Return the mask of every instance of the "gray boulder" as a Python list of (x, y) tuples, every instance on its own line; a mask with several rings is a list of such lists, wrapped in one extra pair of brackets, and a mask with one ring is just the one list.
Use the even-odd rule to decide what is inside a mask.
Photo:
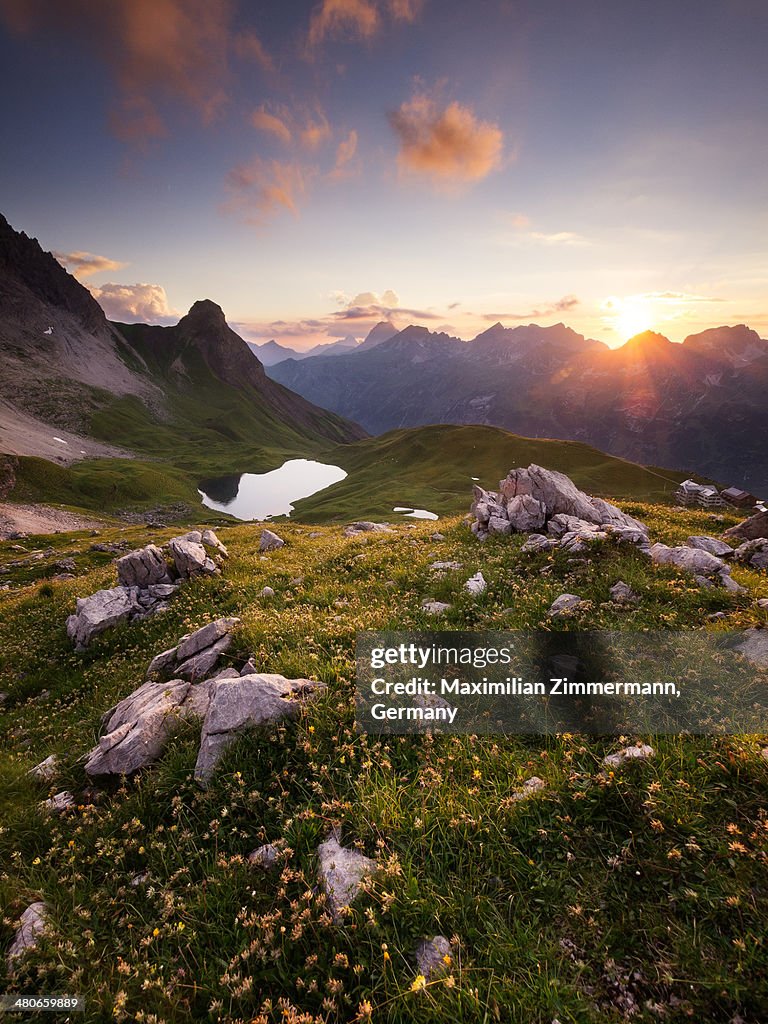
[(768, 630), (760, 629), (749, 629), (744, 632), (739, 643), (734, 649), (754, 664), (760, 667), (768, 668)]
[(232, 646), (233, 638), (230, 634), (226, 634), (209, 647), (178, 663), (174, 674), (180, 677), (194, 682), (210, 677), (218, 665), (220, 658)]
[(279, 862), (281, 854), (281, 847), (276, 844), (265, 844), (252, 851), (248, 856), (248, 860), (249, 864), (264, 871), (268, 871), (277, 866)]
[(207, 547), (214, 547), (224, 558), (228, 558), (228, 549), (219, 539), (216, 534), (212, 529), (208, 528), (203, 531), (201, 539), (202, 544)]
[(281, 548), (286, 543), (276, 534), (272, 530), (265, 529), (261, 532), (259, 547), (259, 552), (272, 551)]
[(464, 585), (464, 589), (474, 596), (479, 596), (487, 589), (487, 583), (483, 576), (482, 572), (479, 571), (468, 579)]
[(144, 589), (153, 584), (171, 584), (169, 569), (162, 552), (156, 545), (150, 544), (143, 548), (134, 550), (120, 557), (116, 562), (119, 584), (126, 587), (136, 587)]
[(689, 547), (706, 551), (717, 557), (724, 558), (728, 558), (733, 556), (734, 550), (731, 546), (713, 537), (696, 535), (688, 538), (687, 543)]
[(330, 838), (320, 845), (317, 851), (320, 883), (327, 897), (327, 906), (332, 917), (336, 922), (343, 918), (345, 908), (352, 904), (365, 878), (375, 874), (378, 866), (375, 860), (371, 859), (354, 849), (341, 847), (339, 830), (334, 830)]
[(194, 776), (203, 783), (209, 779), (222, 753), (240, 733), (249, 728), (261, 726), (277, 720), (296, 717), (300, 702), (312, 696), (324, 688), (324, 684), (304, 679), (290, 679), (274, 674), (256, 674), (236, 678), (216, 679), (211, 682), (211, 696), (203, 724), (200, 745)]
[(422, 608), (428, 615), (441, 615), (448, 611), (452, 606), (448, 603), (427, 599), (422, 604)]
[(145, 610), (138, 601), (138, 587), (117, 587), (106, 590), (101, 590), (85, 598), (77, 598), (75, 614), (68, 617), (66, 627), (68, 637), (75, 642), (77, 651), (85, 649), (94, 637), (108, 629), (137, 617), (141, 617)]
[(52, 754), (41, 762), (30, 769), (28, 774), (32, 775), (45, 782), (50, 782), (56, 776), (59, 765), (58, 755)]
[(556, 541), (542, 534), (532, 533), (527, 539), (520, 549), (524, 553), (537, 553), (550, 550), (556, 546)]
[(86, 756), (85, 772), (90, 776), (130, 775), (158, 760), (165, 748), (175, 724), (189, 717), (204, 717), (210, 700), (211, 683), (194, 684), (179, 679), (163, 684), (148, 681), (106, 713), (102, 720), (103, 731), (98, 743)]
[(655, 756), (654, 747), (644, 744), (627, 747), (615, 753), (606, 756), (603, 760), (604, 766), (614, 768), (620, 767), (626, 763), (632, 761), (647, 761)]
[(26, 951), (35, 947), (46, 926), (47, 907), (43, 901), (36, 901), (27, 907), (21, 916), (19, 926), (15, 933), (12, 943), (7, 955), (8, 965), (12, 968), (14, 961), (23, 955)]
[(725, 531), (725, 536), (744, 541), (758, 539), (768, 539), (768, 511), (759, 511), (754, 515), (733, 527)]
[(543, 791), (546, 787), (546, 782), (538, 776), (532, 776), (524, 782), (522, 786), (513, 792), (509, 798), (513, 802), (520, 802), (528, 799)]
[(50, 814), (62, 814), (69, 810), (75, 806), (75, 797), (70, 791), (62, 791), (49, 798), (42, 802), (41, 809)]
[(212, 673), (220, 658), (229, 648), (233, 641), (231, 633), (241, 620), (236, 617), (222, 617), (181, 638), (177, 646), (162, 652), (154, 657), (147, 670), (147, 679), (172, 674), (178, 678), (193, 679), (205, 678)]
[(505, 518), (494, 515), (489, 518), (487, 525), (487, 529), (490, 534), (503, 535), (511, 534), (513, 527), (511, 522)]
[(177, 573), (182, 579), (190, 578), (200, 575), (214, 575), (220, 572), (215, 562), (207, 554), (204, 546), (200, 543), (181, 537), (171, 538), (168, 546), (174, 561)]
[(670, 547), (661, 543), (656, 543), (650, 549), (650, 555), (653, 561), (658, 564), (671, 564), (693, 574), (709, 577), (727, 575), (730, 571), (730, 567), (720, 558), (701, 549), (684, 546)]
[(369, 521), (358, 521), (345, 527), (343, 531), (344, 536), (349, 537), (355, 536), (364, 533), (375, 532), (373, 533), (392, 532), (388, 524), (377, 523)]
[(734, 554), (735, 560), (754, 569), (768, 569), (768, 539), (754, 539), (742, 543), (736, 550)]
[(630, 605), (639, 603), (640, 599), (628, 584), (620, 580), (610, 588), (610, 598), (613, 603), (621, 605)]
[(415, 949), (415, 958), (418, 972), (428, 982), (449, 972), (452, 959), (450, 942), (445, 936), (436, 935), (429, 939), (423, 939)]

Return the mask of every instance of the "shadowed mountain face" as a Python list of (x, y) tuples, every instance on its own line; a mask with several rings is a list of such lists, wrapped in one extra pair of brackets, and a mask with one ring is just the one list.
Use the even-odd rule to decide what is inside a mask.
[(616, 350), (583, 337), (562, 324), (542, 328), (534, 324), (508, 329), (498, 323), (468, 343), (412, 326), (369, 351), (327, 360), (286, 361), (268, 370), (271, 376), (321, 405), (361, 422), (370, 432), (435, 423), (482, 423), (530, 436), (579, 440), (637, 462), (689, 470), (756, 490), (768, 490), (768, 429), (764, 412), (768, 390), (768, 344), (746, 326), (722, 327), (691, 336), (680, 346), (651, 331), (637, 336)]
[(0, 216), (0, 357), (3, 369), (0, 379), (0, 450), (70, 462), (85, 455), (121, 454), (100, 442), (108, 442), (125, 450), (173, 456), (180, 439), (193, 438), (202, 446), (226, 439), (264, 450), (270, 448), (303, 451), (321, 441), (343, 442), (365, 436), (359, 427), (321, 409), (266, 376), (264, 368), (246, 343), (227, 325), (222, 309), (210, 300), (197, 301), (175, 327), (111, 323), (87, 290), (33, 239), (15, 230)]

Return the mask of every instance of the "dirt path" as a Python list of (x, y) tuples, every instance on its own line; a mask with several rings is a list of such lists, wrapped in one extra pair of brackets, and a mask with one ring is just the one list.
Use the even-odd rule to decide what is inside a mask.
[(101, 522), (59, 509), (43, 505), (0, 503), (0, 539), (6, 539), (11, 533), (18, 532), (29, 534), (44, 534), (67, 531), (90, 529), (102, 526)]

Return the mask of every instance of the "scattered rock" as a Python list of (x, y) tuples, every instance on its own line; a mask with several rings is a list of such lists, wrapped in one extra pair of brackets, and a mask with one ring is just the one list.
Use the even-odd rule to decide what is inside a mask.
[(195, 777), (204, 784), (210, 777), (221, 754), (241, 732), (248, 728), (261, 726), (270, 722), (296, 716), (300, 701), (308, 698), (325, 688), (325, 684), (304, 679), (290, 679), (274, 674), (255, 674), (234, 679), (217, 679), (210, 682), (211, 693), (202, 729), (200, 747), (195, 768)]
[(620, 580), (610, 588), (610, 598), (613, 603), (621, 605), (630, 605), (639, 603), (640, 599), (628, 584)]
[(200, 543), (181, 537), (170, 539), (168, 544), (179, 578), (191, 578), (201, 575), (212, 575), (219, 574), (220, 570), (212, 558), (208, 556), (204, 546)]
[(46, 904), (40, 900), (29, 905), (21, 916), (19, 926), (16, 932), (7, 957), (9, 965), (26, 951), (33, 948), (37, 945), (39, 938), (45, 930), (47, 911)]
[(286, 543), (276, 534), (272, 530), (265, 529), (261, 532), (259, 547), (259, 552), (272, 551), (281, 548)]
[(430, 615), (441, 615), (448, 611), (452, 607), (451, 604), (434, 600), (428, 599), (422, 602), (422, 609)]
[(546, 782), (538, 776), (532, 776), (523, 783), (522, 787), (512, 793), (509, 799), (513, 802), (517, 802), (528, 799), (546, 788)]
[(742, 592), (742, 588), (732, 580), (726, 582), (729, 578), (731, 570), (730, 566), (721, 558), (703, 549), (686, 546), (670, 547), (661, 543), (656, 543), (650, 549), (650, 555), (653, 561), (658, 564), (672, 564), (685, 571), (692, 573), (697, 579), (701, 577), (718, 581), (730, 591), (735, 592)]
[(761, 667), (768, 667), (768, 630), (750, 629), (743, 632), (741, 641), (734, 649), (754, 664)]
[(707, 615), (707, 620), (713, 622), (723, 621), (727, 619), (728, 615), (724, 612), (720, 611)]
[(86, 598), (77, 598), (75, 614), (68, 617), (66, 627), (68, 637), (75, 642), (76, 650), (83, 650), (89, 645), (93, 638), (106, 630), (122, 623), (144, 617), (146, 610), (138, 601), (138, 587), (117, 587), (112, 589), (98, 591)]
[(689, 547), (706, 551), (713, 555), (722, 558), (727, 558), (732, 557), (734, 551), (732, 547), (724, 542), (712, 537), (706, 536), (690, 536), (687, 541)]
[(418, 972), (427, 982), (448, 973), (452, 959), (450, 941), (442, 935), (436, 935), (429, 939), (423, 939), (416, 948), (415, 953), (416, 964)]
[(203, 531), (201, 540), (204, 546), (216, 548), (224, 558), (228, 558), (228, 549), (220, 540), (212, 529), (208, 528)]
[(700, 588), (705, 589), (713, 589), (715, 585), (712, 580), (704, 576), (700, 575), (695, 575), (694, 580)]
[(371, 532), (393, 532), (388, 524), (384, 524), (367, 521), (358, 521), (345, 527), (343, 531), (344, 536), (351, 537), (364, 533)]
[(62, 814), (75, 806), (75, 799), (73, 794), (68, 791), (63, 791), (56, 794), (52, 797), (44, 801), (41, 805), (42, 809), (49, 813), (53, 813)]
[(439, 532), (435, 532), (429, 536), (429, 540), (435, 542), (440, 542), (445, 540), (445, 536)]
[(762, 598), (757, 600), (757, 606), (763, 609), (768, 609), (768, 598)]
[(341, 847), (339, 830), (334, 830), (331, 836), (318, 847), (319, 874), (321, 885), (327, 896), (327, 904), (331, 915), (335, 921), (341, 920), (345, 908), (353, 902), (365, 878), (375, 873), (377, 869), (377, 862), (354, 849)]
[(257, 867), (264, 871), (268, 871), (275, 867), (279, 862), (281, 852), (281, 848), (276, 844), (265, 844), (251, 852), (248, 857), (248, 861), (252, 866)]
[(265, 598), (271, 598), (275, 597), (275, 592), (273, 588), (269, 586), (265, 586), (260, 592), (260, 597)]
[(757, 569), (768, 569), (768, 539), (753, 539), (745, 542), (738, 547), (734, 554), (735, 560), (752, 568)]
[(561, 594), (552, 604), (548, 611), (549, 617), (554, 618), (564, 617), (578, 610), (584, 603), (581, 597), (571, 594)]
[(733, 527), (725, 531), (724, 536), (738, 539), (744, 541), (758, 539), (768, 539), (768, 511), (759, 511), (754, 515), (745, 520)]
[(322, 532), (318, 531), (311, 531), (308, 535), (309, 538), (314, 539), (318, 538), (322, 536)]
[(233, 640), (232, 631), (239, 623), (241, 619), (234, 617), (222, 617), (181, 638), (177, 646), (162, 652), (153, 658), (147, 670), (147, 679), (165, 675), (172, 675), (177, 678), (192, 680), (209, 677), (217, 665), (221, 656), (231, 647)]
[(145, 872), (136, 873), (131, 878), (129, 883), (132, 887), (137, 888), (146, 883), (149, 879), (149, 872), (145, 871)]
[(729, 575), (724, 574), (720, 578), (723, 587), (728, 592), (739, 595), (748, 593), (747, 589), (739, 584)]
[(143, 548), (132, 551), (124, 555), (117, 560), (118, 581), (120, 586), (146, 588), (153, 584), (168, 584), (172, 582), (167, 564), (161, 550), (153, 543)]
[(487, 530), (489, 534), (498, 535), (507, 535), (511, 534), (513, 528), (511, 523), (505, 518), (497, 516), (491, 516), (488, 521), (487, 526)]
[(46, 782), (50, 782), (54, 778), (57, 773), (59, 763), (58, 758), (54, 753), (30, 769), (28, 774), (32, 775)]
[(462, 569), (463, 567), (462, 563), (455, 561), (435, 561), (430, 566), (430, 572), (436, 572), (453, 571)]
[(479, 596), (487, 589), (487, 583), (483, 576), (482, 572), (479, 571), (467, 580), (464, 585), (464, 589), (474, 596)]
[(521, 552), (526, 553), (537, 553), (550, 550), (556, 546), (556, 541), (542, 534), (532, 533), (521, 547)]
[(650, 746), (645, 744), (637, 745), (629, 746), (620, 751), (606, 756), (603, 760), (603, 764), (608, 767), (615, 768), (622, 767), (627, 761), (638, 760), (644, 761), (655, 757), (655, 750)]
[(545, 504), (527, 493), (517, 494), (508, 501), (506, 506), (507, 516), (511, 528), (518, 532), (525, 532), (534, 531), (544, 526), (547, 518), (547, 508)]

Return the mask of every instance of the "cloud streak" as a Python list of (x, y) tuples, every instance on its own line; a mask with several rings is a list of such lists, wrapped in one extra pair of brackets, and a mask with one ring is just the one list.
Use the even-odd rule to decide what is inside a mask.
[(249, 162), (235, 167), (228, 175), (226, 186), (229, 198), (224, 207), (225, 211), (240, 215), (246, 222), (255, 226), (262, 226), (282, 210), (287, 210), (297, 217), (300, 203), (307, 191), (310, 182), (317, 172), (316, 168), (303, 166), (297, 162), (272, 160), (255, 157)]
[(380, 32), (388, 19), (397, 22), (414, 23), (423, 11), (425, 0), (322, 0), (311, 13), (306, 47), (310, 53), (330, 38), (351, 41), (369, 41)]
[(107, 257), (83, 251), (73, 251), (68, 253), (60, 252), (53, 252), (54, 257), (79, 280), (101, 273), (125, 268), (129, 264), (113, 260)]
[(519, 321), (530, 321), (550, 316), (556, 313), (569, 312), (580, 304), (580, 300), (574, 295), (569, 294), (549, 304), (543, 308), (535, 308), (527, 313), (506, 312), (482, 314), (482, 319), (491, 322), (510, 320)]
[(398, 165), (401, 175), (422, 177), (438, 184), (464, 184), (476, 182), (486, 177), (500, 165), (503, 147), (503, 133), (496, 124), (478, 119), (471, 108), (454, 101), (443, 107), (427, 93), (418, 93), (389, 115), (390, 124), (399, 141)]

